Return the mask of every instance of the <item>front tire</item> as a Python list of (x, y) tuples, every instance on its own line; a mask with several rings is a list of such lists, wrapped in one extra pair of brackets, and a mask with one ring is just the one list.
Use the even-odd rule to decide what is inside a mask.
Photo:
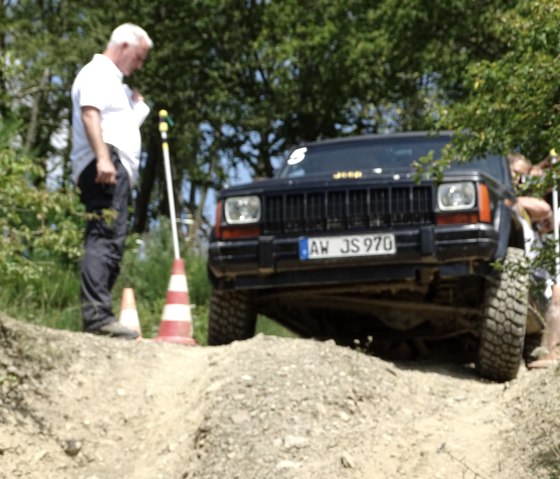
[(208, 345), (219, 345), (228, 344), (234, 341), (247, 339), (254, 336), (257, 316), (255, 307), (249, 292), (243, 291), (234, 291), (213, 289), (211, 294), (208, 327)]
[(523, 355), (529, 297), (529, 272), (527, 259), (522, 249), (508, 248), (502, 269), (496, 277), (488, 280), (484, 300), (480, 342), (477, 365), (477, 371), (482, 377), (495, 381), (502, 382), (514, 379), (518, 372)]

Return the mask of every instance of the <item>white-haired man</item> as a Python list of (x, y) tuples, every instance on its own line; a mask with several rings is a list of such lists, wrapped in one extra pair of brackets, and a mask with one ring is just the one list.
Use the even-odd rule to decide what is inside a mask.
[(105, 51), (101, 54), (95, 54), (92, 60), (81, 69), (74, 81), (72, 89), (72, 176), (80, 190), (80, 198), (91, 217), (87, 223), (85, 232), (84, 253), (81, 265), (81, 293), (83, 328), (88, 332), (110, 336), (134, 339), (139, 334), (120, 325), (113, 314), (111, 290), (119, 273), (127, 232), (130, 191), (138, 172), (141, 147), (140, 126), (149, 113), (149, 108), (138, 91), (132, 90), (123, 83), (123, 78), (141, 68), (153, 44), (147, 33), (137, 25), (126, 23), (116, 28), (112, 33)]

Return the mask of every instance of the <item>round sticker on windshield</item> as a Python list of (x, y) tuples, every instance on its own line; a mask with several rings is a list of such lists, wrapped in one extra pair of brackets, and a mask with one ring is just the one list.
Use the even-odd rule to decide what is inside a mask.
[(297, 149), (293, 151), (287, 161), (288, 166), (289, 165), (295, 165), (299, 163), (303, 160), (304, 160), (306, 152), (307, 152), (307, 147), (303, 147)]

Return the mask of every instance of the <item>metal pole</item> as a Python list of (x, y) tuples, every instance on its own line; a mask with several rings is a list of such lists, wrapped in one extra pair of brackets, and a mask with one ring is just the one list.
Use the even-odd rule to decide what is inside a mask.
[(552, 207), (553, 235), (555, 243), (555, 279), (557, 284), (559, 284), (560, 276), (560, 244), (559, 240), (560, 236), (560, 229), (557, 217), (559, 202), (557, 182), (557, 177), (555, 168), (558, 158), (556, 151), (553, 148), (550, 152), (551, 158), (552, 176), (553, 180), (552, 197)]
[(177, 225), (175, 210), (174, 198), (169, 153), (169, 148), (167, 140), (168, 124), (167, 120), (168, 116), (168, 112), (165, 110), (159, 110), (159, 130), (161, 135), (165, 174), (166, 180), (170, 214), (170, 222), (171, 222), (174, 256), (175, 260), (180, 258), (178, 238)]

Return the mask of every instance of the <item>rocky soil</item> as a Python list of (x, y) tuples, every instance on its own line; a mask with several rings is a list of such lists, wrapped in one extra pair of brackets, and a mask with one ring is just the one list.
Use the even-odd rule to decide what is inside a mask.
[(550, 479), (560, 477), (560, 369), (529, 371), (522, 367), (515, 382), (497, 384), (478, 379), (471, 364), (429, 361), (390, 362), (327, 342), (262, 336), (221, 347), (192, 347), (149, 341), (132, 342), (37, 327), (0, 315), (0, 478), (99, 478), (170, 479), (277, 478), (319, 479), (332, 478), (405, 478)]

